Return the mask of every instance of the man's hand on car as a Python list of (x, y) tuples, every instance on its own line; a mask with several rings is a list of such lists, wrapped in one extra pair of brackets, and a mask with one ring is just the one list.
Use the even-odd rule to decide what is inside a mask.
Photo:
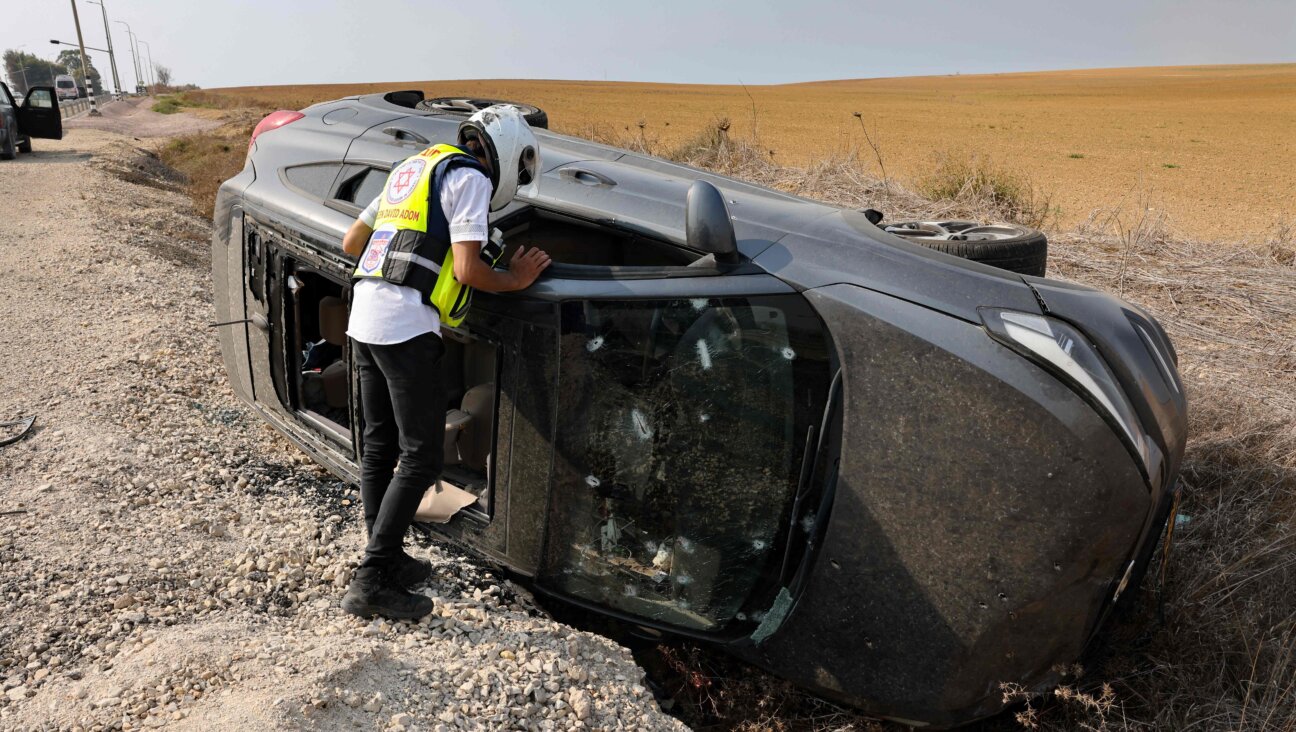
[(550, 255), (535, 247), (528, 249), (521, 245), (510, 261), (508, 271), (496, 271), (479, 256), (481, 243), (476, 241), (453, 243), (454, 255), (454, 276), (463, 285), (490, 292), (506, 292), (527, 289), (550, 263)]
[(524, 289), (532, 284), (543, 270), (550, 265), (551, 259), (547, 253), (536, 247), (529, 249), (520, 245), (518, 250), (510, 261), (509, 266), (509, 271), (517, 280), (517, 289)]

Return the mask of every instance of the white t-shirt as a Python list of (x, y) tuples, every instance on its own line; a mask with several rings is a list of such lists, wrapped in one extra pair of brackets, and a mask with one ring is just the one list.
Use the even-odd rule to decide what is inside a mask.
[[(440, 321), (436, 309), (424, 302), (417, 290), (376, 279), (362, 279), (354, 284), (347, 335), (356, 340), (370, 345), (387, 345), (401, 343), (428, 332), (439, 333)], [(449, 225), (451, 243), (487, 240), (489, 204), (492, 193), (489, 179), (478, 170), (461, 167), (450, 170), (443, 178), (440, 194), (440, 203)], [(361, 214), (360, 219), (370, 226), (374, 226), (381, 197), (381, 193)]]

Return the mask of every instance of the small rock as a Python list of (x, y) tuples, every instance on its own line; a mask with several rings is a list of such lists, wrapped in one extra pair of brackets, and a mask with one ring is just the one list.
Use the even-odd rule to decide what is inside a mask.
[(379, 712), (383, 705), (384, 700), (381, 692), (378, 692), (365, 703), (362, 708), (365, 711), (373, 713)]
[(584, 721), (589, 717), (591, 705), (591, 701), (588, 692), (583, 689), (578, 688), (573, 690), (569, 693), (569, 703), (578, 720)]
[(407, 713), (398, 713), (391, 718), (391, 723), (394, 725), (407, 728), (414, 722), (413, 716)]

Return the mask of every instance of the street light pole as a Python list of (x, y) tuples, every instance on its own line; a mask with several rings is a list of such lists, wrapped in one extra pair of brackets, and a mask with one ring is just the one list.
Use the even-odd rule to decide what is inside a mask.
[(149, 63), (148, 78), (152, 81), (153, 93), (156, 93), (156, 81), (155, 70), (151, 56), (151, 48), (147, 42), (139, 41), (140, 44), (144, 45), (148, 55)]
[(106, 6), (102, 0), (86, 0), (91, 4), (95, 4), (100, 6), (103, 17), (109, 57), (110, 57), (110, 64), (113, 75), (115, 98), (119, 98), (121, 93), (121, 87), (117, 69), (115, 62), (115, 56), (113, 48), (108, 19), (106, 13)]
[(127, 27), (128, 37), (128, 46), (130, 46), (133, 63), (133, 68), (135, 76), (135, 84), (133, 93), (137, 93), (140, 85), (140, 71), (136, 49), (133, 43), (134, 36), (128, 23), (121, 21), (115, 21), (113, 22)]
[(82, 64), (83, 77), (88, 96), (90, 100), (90, 107), (89, 116), (99, 116), (100, 114), (97, 108), (93, 87), (88, 76), (89, 66), (86, 57), (80, 24), (77, 10), (75, 0), (70, 0), (74, 17), (74, 21), (76, 28)]

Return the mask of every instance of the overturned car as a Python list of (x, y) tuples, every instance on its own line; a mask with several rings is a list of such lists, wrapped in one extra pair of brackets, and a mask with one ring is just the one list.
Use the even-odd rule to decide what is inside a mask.
[[(462, 327), (443, 327), (447, 392), (447, 430), (445, 483), (471, 494), (471, 503), (438, 528), (445, 536), (527, 578), (538, 591), (651, 630), (705, 640), (830, 698), (910, 724), (954, 725), (998, 712), (1003, 682), (1043, 691), (1087, 648), (1120, 598), (1138, 583), (1171, 511), (1186, 429), (1185, 400), (1172, 345), (1156, 320), (1135, 306), (1088, 288), (994, 267), (934, 250), (922, 237), (1019, 245), (1029, 233), (949, 222), (879, 228), (876, 213), (844, 210), (634, 153), (539, 130), (542, 175), (493, 220), (510, 247), (541, 247), (555, 262), (529, 290), (503, 296), (481, 292)], [(258, 413), (343, 479), (356, 482), (360, 432), (356, 383), (344, 334), (353, 261), (341, 249), (341, 236), (398, 162), (433, 143), (454, 141), (457, 124), (472, 106), (395, 92), (354, 97), (271, 115), (256, 128), (244, 170), (221, 186), (216, 204), (213, 267), (222, 352), (233, 387)]]

